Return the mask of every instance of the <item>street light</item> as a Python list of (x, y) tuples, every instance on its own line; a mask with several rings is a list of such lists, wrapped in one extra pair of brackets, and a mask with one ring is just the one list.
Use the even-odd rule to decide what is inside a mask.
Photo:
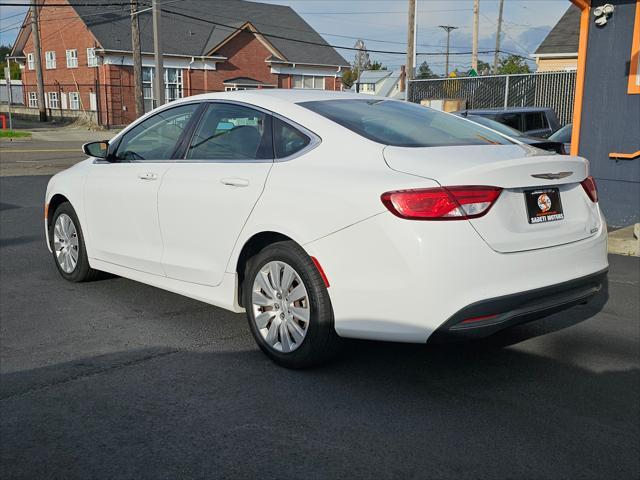
[(445, 70), (445, 77), (448, 77), (449, 73), (449, 59), (450, 41), (450, 37), (451, 31), (458, 29), (459, 27), (452, 26), (448, 25), (439, 25), (439, 27), (446, 31), (447, 35), (446, 51)]

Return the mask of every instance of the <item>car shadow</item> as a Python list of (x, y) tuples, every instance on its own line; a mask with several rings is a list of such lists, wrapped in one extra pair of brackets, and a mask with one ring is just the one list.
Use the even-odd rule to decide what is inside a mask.
[(637, 478), (640, 468), (636, 450), (639, 427), (640, 368), (594, 372), (564, 361), (508, 348), (490, 351), (465, 344), (422, 346), (352, 341), (342, 359), (319, 368), (302, 371), (285, 370), (271, 363), (256, 349), (135, 349), (2, 375), (0, 385), (3, 478), (174, 478), (178, 477), (245, 478)]

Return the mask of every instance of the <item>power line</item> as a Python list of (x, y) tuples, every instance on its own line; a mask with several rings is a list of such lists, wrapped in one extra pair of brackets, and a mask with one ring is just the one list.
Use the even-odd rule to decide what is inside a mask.
[[(330, 44), (297, 39), (280, 35), (261, 32), (258, 32), (261, 36), (269, 38), (274, 38), (305, 44), (352, 51), (358, 51), (359, 49), (352, 47), (347, 47)], [(226, 24), (205, 19), (168, 9), (162, 9), (163, 12), (190, 19), (230, 29), (236, 33), (245, 29), (233, 26)], [(373, 53), (377, 53), (401, 55), (406, 55), (406, 51), (391, 51), (385, 50), (367, 49), (368, 52)], [(419, 52), (416, 54), (425, 56), (440, 55), (444, 54), (440, 52)], [(452, 52), (451, 55), (468, 55), (472, 52)], [(488, 54), (493, 53), (493, 50), (488, 50), (477, 53)]]
[[(132, 4), (131, 2), (110, 2), (106, 3), (75, 3), (71, 4), (65, 3), (38, 3), (33, 6), (40, 7), (96, 7), (119, 6), (126, 6), (130, 7)], [(1, 4), (4, 6), (29, 7), (33, 5), (26, 3), (5, 2)]]

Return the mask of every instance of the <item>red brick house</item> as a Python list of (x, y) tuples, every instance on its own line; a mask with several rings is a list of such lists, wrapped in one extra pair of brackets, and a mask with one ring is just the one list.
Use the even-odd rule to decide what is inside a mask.
[[(163, 5), (161, 25), (165, 83), (167, 101), (204, 92), (257, 88), (314, 88), (342, 90), (341, 76), (348, 63), (290, 7), (237, 0), (184, 0)], [(99, 123), (106, 126), (123, 125), (135, 120), (130, 18), (130, 7), (119, 5), (105, 7), (103, 0), (45, 0), (40, 10), (40, 33), (46, 105), (51, 110), (69, 111), (74, 110), (95, 112)], [(31, 26), (28, 13), (13, 48), (12, 55), (22, 57), (25, 105), (37, 109), (37, 93)], [(150, 110), (154, 103), (153, 81), (154, 67), (151, 11), (147, 10), (139, 14), (143, 70), (145, 109)]]

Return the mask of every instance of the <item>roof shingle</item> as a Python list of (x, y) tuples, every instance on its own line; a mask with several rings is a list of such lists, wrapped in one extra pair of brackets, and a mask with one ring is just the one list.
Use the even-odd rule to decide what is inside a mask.
[[(162, 46), (165, 53), (170, 54), (196, 56), (215, 54), (212, 50), (245, 23), (249, 22), (290, 62), (342, 66), (347, 66), (348, 62), (290, 7), (239, 0), (184, 0), (178, 3), (168, 2), (161, 15), (162, 31)], [(71, 4), (105, 50), (131, 51), (130, 11), (127, 6), (115, 6), (105, 11), (105, 7), (90, 6), (104, 0), (70, 0)], [(151, 10), (139, 14), (141, 46), (143, 52), (153, 52), (152, 21)], [(194, 18), (185, 18), (175, 13), (187, 15)], [(103, 14), (97, 14), (95, 10), (103, 10)], [(285, 38), (269, 37), (269, 34)], [(313, 43), (302, 43), (296, 40)]]
[(534, 55), (562, 54), (564, 53), (577, 55), (579, 42), (580, 20), (581, 10), (574, 5), (571, 5), (562, 17), (545, 38), (536, 51)]

